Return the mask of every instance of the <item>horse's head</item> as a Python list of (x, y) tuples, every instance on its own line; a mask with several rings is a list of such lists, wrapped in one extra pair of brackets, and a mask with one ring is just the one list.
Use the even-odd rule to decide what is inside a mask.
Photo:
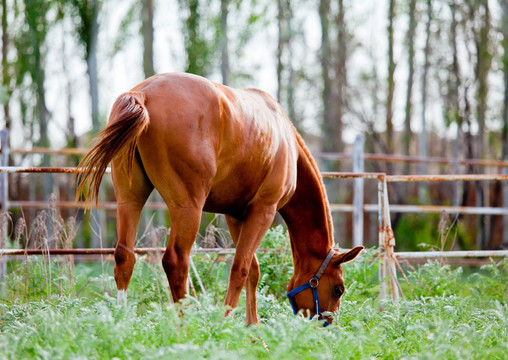
[(330, 324), (332, 321), (331, 317), (322, 315), (325, 312), (334, 312), (339, 308), (341, 297), (345, 291), (342, 264), (354, 260), (363, 249), (363, 246), (358, 246), (347, 252), (341, 254), (338, 249), (332, 249), (322, 263), (319, 269), (317, 267), (311, 272), (299, 272), (295, 268), (295, 273), (289, 282), (287, 294), (295, 314), (300, 310), (304, 310), (304, 313), (310, 312), (311, 318), (317, 313), (321, 318), (326, 319)]

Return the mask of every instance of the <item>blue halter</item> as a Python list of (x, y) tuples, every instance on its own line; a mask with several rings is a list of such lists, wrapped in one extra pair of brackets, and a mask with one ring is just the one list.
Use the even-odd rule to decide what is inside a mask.
[[(312, 290), (313, 298), (315, 306), (315, 315), (311, 317), (311, 319), (316, 315), (319, 317), (322, 313), (321, 311), (318, 293), (317, 286), (318, 288), (320, 278), (326, 268), (330, 262), (334, 254), (334, 250), (335, 249), (331, 248), (326, 257), (322, 263), (320, 267), (313, 277), (307, 282), (286, 293), (295, 315), (297, 314), (295, 299), (295, 295), (305, 290), (310, 288)], [(325, 327), (331, 324), (325, 320), (324, 325)]]

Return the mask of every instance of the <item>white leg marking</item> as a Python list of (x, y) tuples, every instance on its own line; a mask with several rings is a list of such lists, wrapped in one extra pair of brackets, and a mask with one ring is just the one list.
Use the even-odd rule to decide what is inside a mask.
[(117, 295), (117, 304), (120, 306), (126, 306), (127, 304), (127, 290), (118, 290)]

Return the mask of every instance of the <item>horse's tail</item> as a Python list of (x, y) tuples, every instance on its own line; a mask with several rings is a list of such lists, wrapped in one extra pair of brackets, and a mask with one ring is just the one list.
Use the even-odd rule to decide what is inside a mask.
[(97, 207), (100, 184), (108, 165), (113, 158), (122, 157), (127, 163), (127, 172), (130, 180), (132, 176), (132, 168), (139, 136), (148, 128), (149, 122), (149, 114), (145, 106), (145, 97), (144, 93), (132, 91), (123, 94), (118, 97), (113, 106), (107, 126), (94, 138), (95, 146), (85, 155), (78, 165), (75, 176), (78, 181), (76, 196), (76, 201), (83, 198), (88, 206), (94, 203)]

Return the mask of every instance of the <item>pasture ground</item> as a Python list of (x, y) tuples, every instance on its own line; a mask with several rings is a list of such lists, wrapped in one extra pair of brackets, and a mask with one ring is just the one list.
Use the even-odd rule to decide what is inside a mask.
[[(193, 258), (207, 294), (202, 292), (193, 274), (195, 293), (180, 305), (170, 304), (167, 282), (158, 259), (143, 257), (138, 259), (128, 293), (129, 301), (127, 307), (117, 307), (112, 262), (72, 264), (64, 258), (29, 257), (22, 262), (9, 262), (9, 273), (4, 282), (4, 294), (0, 304), (0, 359), (7, 359), (201, 359), (446, 359), (508, 359), (508, 259), (479, 268), (467, 269), (431, 262), (416, 268), (406, 268), (409, 284), (402, 282), (406, 299), (398, 303), (386, 302), (384, 311), (379, 312), (377, 271), (378, 263), (374, 250), (370, 250), (361, 255), (357, 260), (344, 266), (347, 290), (333, 325), (323, 328), (316, 322), (293, 316), (284, 292), (292, 270), (290, 253), (259, 255), (262, 274), (258, 295), (259, 326), (245, 327), (244, 293), (239, 306), (229, 318), (224, 318), (222, 302), (225, 294), (231, 256), (197, 255)], [(266, 236), (262, 247), (287, 247), (284, 231), (277, 227)]]

